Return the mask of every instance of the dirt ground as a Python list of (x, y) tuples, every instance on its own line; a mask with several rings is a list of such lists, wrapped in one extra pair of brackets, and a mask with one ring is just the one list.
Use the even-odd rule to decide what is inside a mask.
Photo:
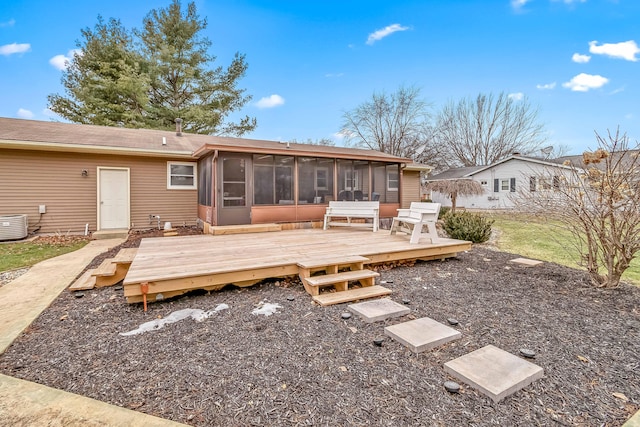
[[(621, 426), (640, 406), (640, 288), (627, 285), (611, 290), (594, 290), (583, 272), (549, 263), (529, 268), (508, 263), (518, 256), (475, 245), (472, 250), (447, 261), (418, 262), (414, 265), (380, 269), (381, 278), (393, 290), (392, 299), (413, 309), (409, 316), (368, 325), (355, 316), (343, 320), (346, 305), (322, 307), (313, 304), (298, 280), (269, 281), (247, 288), (228, 287), (216, 293), (197, 292), (172, 300), (151, 304), (146, 314), (140, 305), (127, 305), (119, 286), (88, 291), (79, 298), (65, 291), (0, 358), (0, 372), (114, 404), (194, 426), (302, 425), (414, 425), (455, 426), (530, 425)], [(453, 379), (444, 372), (443, 363), (490, 344), (517, 355), (522, 347), (536, 351), (534, 362), (545, 370), (544, 377), (497, 404), (463, 383), (460, 394), (448, 394), (442, 383)], [(384, 326), (426, 316), (446, 324), (446, 318), (457, 318), (463, 339), (418, 355), (384, 336)], [(179, 309), (213, 310), (221, 304), (230, 306), (197, 323), (191, 317), (142, 334), (122, 336), (149, 321), (166, 318)], [(279, 304), (277, 312), (269, 316), (251, 314), (264, 303)], [(386, 338), (381, 346), (373, 345), (376, 338)]]

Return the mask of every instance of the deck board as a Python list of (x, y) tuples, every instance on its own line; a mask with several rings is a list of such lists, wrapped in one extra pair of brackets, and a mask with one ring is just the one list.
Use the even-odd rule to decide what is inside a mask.
[(135, 294), (140, 283), (146, 282), (150, 284), (149, 294), (156, 292), (200, 288), (202, 283), (208, 283), (206, 277), (211, 277), (211, 284), (220, 282), (214, 276), (223, 277), (231, 283), (236, 272), (239, 280), (262, 279), (273, 276), (261, 277), (261, 274), (272, 274), (274, 270), (289, 273), (297, 271), (297, 262), (314, 258), (330, 258), (356, 256), (366, 257), (373, 262), (412, 259), (433, 259), (454, 256), (458, 252), (469, 249), (472, 243), (450, 239), (442, 239), (433, 245), (427, 237), (417, 244), (409, 244), (409, 236), (402, 234), (390, 235), (388, 230), (373, 231), (359, 228), (339, 228), (326, 230), (316, 229), (304, 229), (248, 234), (182, 236), (169, 238), (143, 238), (124, 281), (127, 296)]

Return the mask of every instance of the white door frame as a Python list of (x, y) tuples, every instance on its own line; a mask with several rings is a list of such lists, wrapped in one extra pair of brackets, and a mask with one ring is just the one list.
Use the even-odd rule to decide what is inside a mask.
[(131, 220), (130, 216), (131, 212), (131, 205), (130, 174), (130, 168), (126, 167), (104, 167), (98, 166), (97, 171), (97, 230), (101, 230), (101, 171), (106, 170), (119, 170), (127, 172), (127, 213), (126, 211), (127, 224), (126, 228), (129, 229), (130, 228)]

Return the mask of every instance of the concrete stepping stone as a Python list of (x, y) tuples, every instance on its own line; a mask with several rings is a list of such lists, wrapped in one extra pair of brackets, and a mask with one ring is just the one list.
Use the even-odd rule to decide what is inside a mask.
[(536, 266), (543, 264), (543, 262), (542, 261), (524, 258), (518, 258), (510, 260), (510, 262), (529, 267)]
[(491, 345), (484, 347), (465, 355), (444, 364), (444, 371), (461, 381), (475, 388), (492, 399), (496, 403), (530, 384), (534, 381), (543, 377), (544, 373), (542, 368), (519, 357)]
[(400, 317), (410, 313), (411, 309), (401, 304), (395, 302), (387, 298), (374, 300), (355, 304), (352, 304), (347, 307), (349, 311), (359, 316), (367, 323), (372, 323), (385, 320), (391, 318)]
[(385, 328), (385, 334), (406, 346), (416, 353), (427, 351), (451, 341), (456, 340), (461, 338), (461, 333), (453, 328), (442, 324), (430, 318), (426, 317), (394, 325)]

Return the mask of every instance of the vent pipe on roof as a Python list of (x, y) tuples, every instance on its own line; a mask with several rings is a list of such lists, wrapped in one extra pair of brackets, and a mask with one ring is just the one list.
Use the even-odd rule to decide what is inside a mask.
[(177, 118), (175, 119), (176, 127), (176, 135), (178, 136), (182, 136), (182, 120), (181, 118)]

